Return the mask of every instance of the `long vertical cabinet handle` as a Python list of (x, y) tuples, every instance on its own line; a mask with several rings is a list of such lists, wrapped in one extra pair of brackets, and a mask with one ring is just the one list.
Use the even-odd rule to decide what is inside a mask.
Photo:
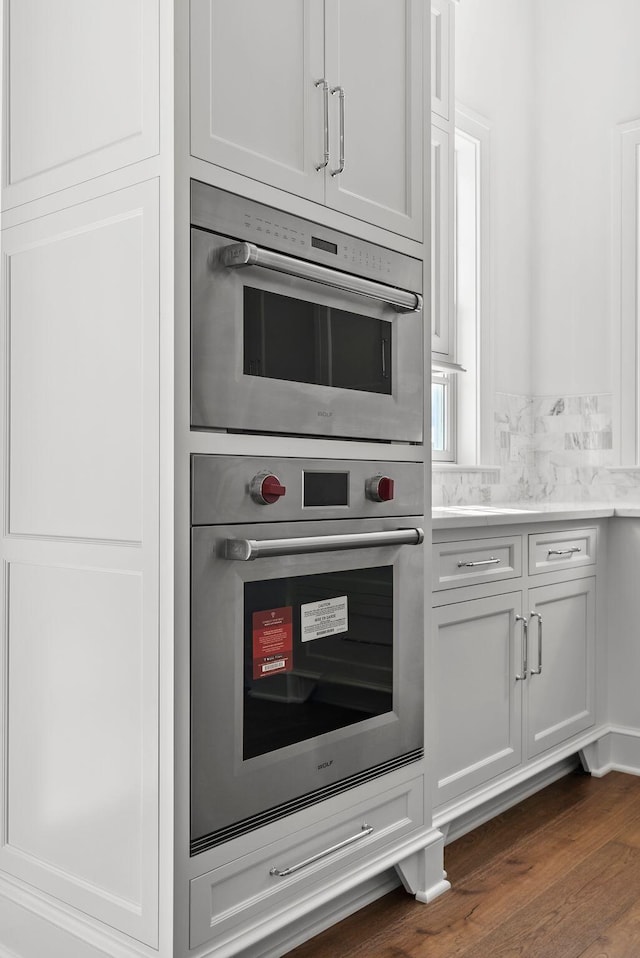
[(324, 151), (323, 161), (315, 166), (317, 172), (327, 167), (330, 158), (329, 139), (329, 87), (327, 79), (323, 78), (315, 82), (315, 88), (322, 87), (324, 102), (324, 129), (323, 133)]
[(542, 668), (542, 642), (543, 638), (542, 621), (542, 617), (539, 613), (532, 611), (530, 614), (529, 619), (538, 618), (538, 663), (537, 668), (531, 668), (529, 673), (537, 675), (541, 674)]
[(339, 144), (340, 151), (339, 158), (339, 165), (337, 168), (330, 170), (330, 175), (333, 177), (342, 173), (345, 167), (345, 93), (344, 88), (338, 85), (334, 87), (330, 91), (332, 95), (338, 94), (340, 106), (340, 121)]
[(520, 621), (523, 623), (522, 634), (522, 644), (521, 648), (522, 652), (522, 673), (515, 676), (516, 680), (526, 680), (528, 675), (528, 622), (525, 616), (517, 615), (515, 617), (516, 622)]

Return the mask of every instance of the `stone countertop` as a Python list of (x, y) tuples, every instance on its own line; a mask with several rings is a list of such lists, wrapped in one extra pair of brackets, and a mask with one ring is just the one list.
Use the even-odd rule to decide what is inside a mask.
[(448, 529), (495, 526), (555, 521), (586, 520), (616, 516), (631, 517), (640, 517), (640, 505), (633, 503), (626, 504), (596, 503), (548, 503), (511, 503), (503, 505), (435, 507), (432, 511), (432, 526), (434, 531)]

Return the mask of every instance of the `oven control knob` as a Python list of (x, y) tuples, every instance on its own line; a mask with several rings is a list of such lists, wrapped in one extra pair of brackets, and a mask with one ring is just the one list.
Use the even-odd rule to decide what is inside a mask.
[(386, 476), (379, 475), (374, 477), (367, 479), (365, 485), (365, 493), (367, 498), (376, 502), (385, 502), (393, 500), (394, 496), (394, 480)]
[(278, 501), (286, 493), (286, 489), (275, 475), (268, 473), (262, 473), (255, 476), (250, 483), (250, 494), (253, 500), (260, 504), (272, 504)]

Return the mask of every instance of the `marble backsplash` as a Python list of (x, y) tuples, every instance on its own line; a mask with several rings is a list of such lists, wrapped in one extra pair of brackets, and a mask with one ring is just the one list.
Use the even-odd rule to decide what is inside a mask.
[(520, 501), (541, 502), (547, 501), (568, 502), (582, 501), (607, 502), (640, 498), (640, 468), (621, 468), (614, 464), (612, 417), (612, 396), (608, 394), (569, 396), (529, 396), (497, 393), (494, 420), (495, 449), (493, 458), (496, 468), (476, 469), (434, 466), (432, 490), (433, 506), (488, 504)]

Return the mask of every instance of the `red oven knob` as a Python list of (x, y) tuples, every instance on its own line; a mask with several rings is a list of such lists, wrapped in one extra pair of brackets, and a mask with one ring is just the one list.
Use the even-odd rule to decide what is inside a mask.
[(286, 493), (286, 489), (275, 475), (267, 473), (262, 473), (255, 476), (252, 480), (250, 486), (250, 494), (253, 500), (260, 504), (272, 504), (278, 501)]
[(393, 500), (394, 496), (394, 480), (389, 477), (379, 475), (366, 480), (365, 487), (365, 493), (367, 498), (376, 502), (385, 502)]

